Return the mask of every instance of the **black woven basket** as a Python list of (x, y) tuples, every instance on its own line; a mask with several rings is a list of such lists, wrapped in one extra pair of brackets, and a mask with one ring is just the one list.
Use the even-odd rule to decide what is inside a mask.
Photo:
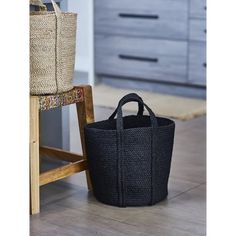
[[(132, 93), (125, 96), (120, 100), (117, 108), (107, 121), (96, 122), (85, 126), (86, 149), (88, 157), (88, 161), (92, 184), (95, 197), (100, 201), (104, 203), (121, 207), (130, 206), (135, 206), (152, 205), (166, 198), (168, 192), (167, 188), (170, 169), (173, 145), (175, 125), (174, 121), (166, 118), (156, 117), (152, 111), (137, 94)], [(138, 102), (139, 108), (137, 116), (130, 116), (122, 117), (122, 105), (132, 101)], [(144, 106), (146, 108), (150, 116), (143, 115)], [(117, 115), (117, 119), (113, 118)]]

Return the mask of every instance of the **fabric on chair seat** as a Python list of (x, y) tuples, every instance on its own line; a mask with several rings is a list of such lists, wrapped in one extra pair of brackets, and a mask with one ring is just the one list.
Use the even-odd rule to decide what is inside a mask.
[(42, 111), (47, 110), (58, 107), (63, 106), (64, 106), (79, 102), (82, 102), (84, 99), (83, 89), (79, 87), (75, 87), (71, 90), (60, 94), (51, 95), (47, 95), (39, 96), (39, 110)]

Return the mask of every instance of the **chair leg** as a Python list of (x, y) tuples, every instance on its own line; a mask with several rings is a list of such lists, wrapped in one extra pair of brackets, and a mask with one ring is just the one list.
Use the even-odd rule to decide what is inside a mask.
[[(94, 115), (93, 104), (92, 91), (92, 87), (88, 85), (89, 86), (82, 86), (84, 97), (84, 101), (79, 103), (76, 103), (78, 120), (79, 124), (81, 141), (83, 153), (83, 155), (86, 159), (85, 139), (84, 134), (84, 127), (86, 124), (94, 122)], [(92, 188), (91, 182), (88, 170), (86, 170), (86, 176), (88, 188), (90, 191)]]
[(30, 206), (31, 214), (36, 214), (40, 212), (40, 192), (39, 177), (40, 173), (39, 166), (39, 105), (38, 98), (36, 97), (30, 97), (30, 201)]

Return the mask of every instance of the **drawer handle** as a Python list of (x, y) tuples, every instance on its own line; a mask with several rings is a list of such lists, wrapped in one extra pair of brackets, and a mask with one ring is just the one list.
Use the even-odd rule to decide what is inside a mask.
[(204, 8), (205, 12), (207, 9), (207, 7), (205, 5)]
[(157, 63), (158, 62), (158, 58), (141, 57), (137, 56), (125, 55), (121, 54), (119, 56), (120, 59), (129, 60), (134, 60), (138, 61), (151, 62)]
[(121, 13), (119, 13), (119, 17), (126, 18), (133, 18), (148, 19), (152, 20), (155, 19), (159, 19), (159, 16), (157, 15), (153, 15), (137, 14)]
[(205, 35), (207, 32), (207, 30), (205, 28), (204, 31)]
[(205, 69), (207, 66), (206, 62), (205, 62), (202, 64)]

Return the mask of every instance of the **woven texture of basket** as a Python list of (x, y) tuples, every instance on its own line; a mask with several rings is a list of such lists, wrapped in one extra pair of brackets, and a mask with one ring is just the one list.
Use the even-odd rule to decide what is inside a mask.
[(71, 90), (73, 87), (73, 80), (75, 59), (76, 37), (77, 17), (77, 13), (62, 13), (57, 4), (52, 0), (52, 3), (54, 8), (54, 12), (49, 12), (41, 0), (30, 0), (31, 5), (39, 6), (39, 11), (33, 11), (30, 15), (30, 93), (33, 95), (62, 93)]
[[(168, 191), (168, 181), (170, 170), (174, 138), (175, 122), (169, 119), (155, 116), (151, 109), (147, 106), (139, 96), (135, 94), (128, 94), (120, 100), (117, 108), (108, 120), (88, 124), (85, 128), (86, 148), (92, 184), (95, 197), (101, 202), (119, 207), (152, 205), (166, 198)], [(122, 105), (135, 100), (139, 105), (139, 110), (137, 116), (130, 116), (122, 117)], [(148, 111), (150, 116), (143, 115), (144, 106)], [(117, 113), (117, 119), (114, 118)]]

